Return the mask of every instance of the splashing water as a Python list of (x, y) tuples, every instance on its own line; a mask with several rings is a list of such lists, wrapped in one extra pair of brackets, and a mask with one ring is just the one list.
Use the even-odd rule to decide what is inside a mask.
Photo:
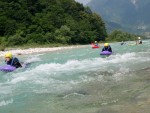
[(68, 50), (47, 53), (30, 55), (19, 58), (26, 63), (31, 64), (25, 69), (19, 69), (15, 71), (10, 73), (6, 73), (0, 72), (0, 113), (129, 113), (133, 112), (136, 113), (140, 113), (144, 111), (144, 113), (149, 113), (150, 95), (149, 97), (150, 90), (150, 86), (149, 82), (150, 78), (150, 49), (149, 40), (146, 40), (143, 45), (133, 46), (124, 45), (122, 46), (118, 43), (111, 44), (114, 52), (113, 55), (104, 58), (99, 55), (101, 49), (91, 49), (90, 45), (83, 48), (79, 48)]

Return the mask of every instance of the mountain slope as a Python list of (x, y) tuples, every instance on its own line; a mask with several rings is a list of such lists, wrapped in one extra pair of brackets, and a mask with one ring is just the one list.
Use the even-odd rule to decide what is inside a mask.
[(119, 24), (126, 30), (135, 32), (139, 32), (148, 31), (150, 27), (150, 19), (149, 21), (150, 15), (148, 11), (150, 10), (149, 4), (150, 6), (150, 1), (148, 0), (93, 0), (87, 5), (89, 6), (93, 9), (92, 10), (98, 13), (103, 17), (106, 22), (112, 22), (118, 24)]

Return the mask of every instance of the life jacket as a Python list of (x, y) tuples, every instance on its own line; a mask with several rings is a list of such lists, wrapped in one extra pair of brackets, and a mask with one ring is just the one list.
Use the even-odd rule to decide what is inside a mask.
[(14, 58), (12, 58), (11, 65), (12, 67), (14, 60)]
[(139, 40), (139, 44), (142, 44), (142, 40)]
[(14, 60), (14, 58), (11, 59), (11, 60), (7, 62), (7, 65), (9, 65), (13, 66)]
[(95, 46), (98, 46), (98, 43), (95, 43)]
[(106, 47), (108, 48), (104, 47), (104, 51), (108, 51), (110, 47), (111, 46)]

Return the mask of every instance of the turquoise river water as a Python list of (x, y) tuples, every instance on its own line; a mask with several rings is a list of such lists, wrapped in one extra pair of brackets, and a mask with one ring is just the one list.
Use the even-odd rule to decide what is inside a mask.
[[(51, 52), (21, 56), (18, 57), (23, 61), (32, 63), (25, 69), (19, 69), (13, 72), (8, 73), (0, 72), (0, 113), (150, 113), (150, 40), (145, 40), (143, 45), (134, 46), (130, 46), (126, 45), (121, 46), (120, 43), (112, 43), (111, 45), (114, 51), (112, 55), (108, 57), (101, 57), (99, 53), (101, 49), (93, 49), (89, 46), (78, 48)], [(1, 65), (3, 64), (3, 59), (0, 59)]]

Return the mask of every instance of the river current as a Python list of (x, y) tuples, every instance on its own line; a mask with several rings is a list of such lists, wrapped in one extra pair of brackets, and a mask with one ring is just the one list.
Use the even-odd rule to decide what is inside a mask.
[[(27, 63), (31, 63), (27, 68), (23, 69), (19, 69), (13, 72), (8, 73), (0, 72), (0, 113), (150, 113), (150, 40), (145, 40), (142, 45), (135, 45), (129, 46), (128, 44), (121, 46), (120, 43), (112, 43), (113, 54), (111, 56), (107, 57), (100, 56), (99, 54), (102, 48), (98, 49), (93, 49), (88, 45), (84, 47), (65, 50), (44, 53), (19, 56), (19, 59)], [(5, 63), (0, 59), (1, 65)]]

